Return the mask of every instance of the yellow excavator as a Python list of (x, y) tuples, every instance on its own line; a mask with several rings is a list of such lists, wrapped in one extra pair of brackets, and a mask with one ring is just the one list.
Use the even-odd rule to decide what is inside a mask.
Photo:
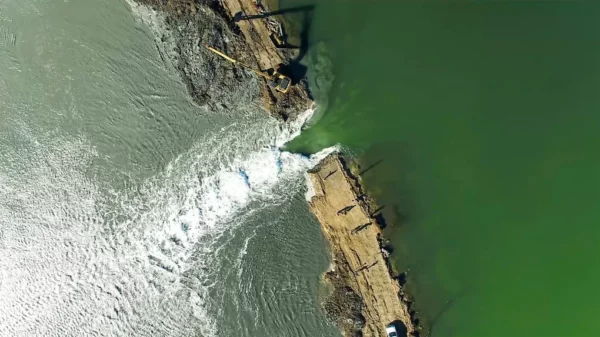
[(235, 64), (243, 67), (248, 69), (252, 71), (258, 75), (265, 78), (269, 86), (280, 92), (285, 93), (290, 89), (292, 83), (290, 78), (274, 70), (271, 70), (266, 72), (253, 68), (248, 65), (230, 57), (216, 49), (213, 48), (207, 45), (204, 45), (207, 49), (216, 54)]

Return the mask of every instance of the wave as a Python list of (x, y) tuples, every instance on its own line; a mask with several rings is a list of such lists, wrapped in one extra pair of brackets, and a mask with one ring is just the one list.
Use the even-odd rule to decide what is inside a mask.
[(234, 125), (204, 139), (193, 149), (173, 161), (165, 172), (148, 181), (137, 196), (115, 195), (124, 214), (129, 214), (130, 219), (117, 225), (121, 241), (138, 242), (136, 249), (137, 258), (142, 261), (153, 271), (154, 281), (163, 297), (177, 296), (189, 281), (192, 272), (195, 285), (185, 288), (193, 297), (192, 306), (195, 317), (200, 320), (197, 325), (203, 335), (210, 336), (217, 335), (217, 328), (205, 306), (209, 289), (213, 286), (211, 278), (221, 266), (216, 263), (214, 254), (219, 248), (219, 237), (227, 231), (233, 230), (232, 226), (243, 224), (246, 218), (263, 209), (285, 203), (300, 190), (304, 188), (304, 172), (336, 148), (330, 148), (310, 157), (280, 151), (279, 146), (298, 134), (303, 124), (313, 111), (308, 111), (297, 123), (290, 125), (276, 123), (272, 120), (260, 119), (251, 125), (245, 124)]
[(80, 335), (101, 330), (100, 335), (121, 334), (180, 336), (198, 331), (204, 336), (217, 336), (218, 328), (207, 303), (212, 285), (210, 276), (220, 268), (214, 258), (222, 234), (244, 223), (244, 219), (261, 209), (284, 203), (305, 186), (303, 179), (305, 171), (334, 149), (309, 157), (283, 152), (278, 147), (299, 133), (303, 124), (313, 111), (309, 111), (295, 124), (280, 123), (268, 118), (251, 118), (235, 122), (203, 138), (191, 149), (170, 162), (161, 173), (127, 190), (107, 190), (93, 177), (85, 176), (97, 154), (85, 140), (55, 140), (46, 148), (39, 144), (49, 144), (49, 140), (31, 139), (28, 157), (20, 159), (16, 152), (4, 158), (15, 163), (26, 162), (30, 170), (15, 164), (12, 171), (0, 171), (0, 222), (1, 316), (6, 318), (0, 324), (0, 334), (15, 336), (38, 335)]
[(209, 302), (215, 274), (220, 267), (215, 257), (225, 233), (243, 225), (246, 218), (265, 208), (284, 204), (305, 187), (304, 172), (334, 149), (329, 149), (310, 157), (280, 151), (281, 146), (299, 134), (314, 110), (309, 110), (292, 124), (281, 123), (263, 115), (248, 113), (221, 123), (170, 162), (157, 174), (140, 182), (133, 178), (115, 189), (102, 171), (114, 172), (114, 168), (99, 167), (111, 161), (101, 155), (84, 135), (78, 138), (62, 134), (57, 130), (42, 133), (43, 126), (32, 126), (27, 114), (17, 115), (9, 133), (0, 135), (0, 143), (7, 144), (0, 153), (0, 247), (0, 336), (73, 336), (86, 335), (109, 336), (184, 336), (200, 334), (205, 337), (219, 335), (214, 311)]

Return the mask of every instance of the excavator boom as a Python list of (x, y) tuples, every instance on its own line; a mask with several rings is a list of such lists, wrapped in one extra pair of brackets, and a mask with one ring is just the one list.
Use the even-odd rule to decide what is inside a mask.
[(267, 79), (271, 79), (269, 75), (263, 72), (253, 68), (248, 65), (230, 57), (216, 49), (211, 47), (207, 45), (204, 45), (207, 49), (220, 56), (233, 63), (241, 66), (254, 72), (260, 76), (261, 76)]
[(250, 70), (254, 72), (258, 75), (263, 77), (267, 80), (267, 84), (274, 89), (283, 93), (287, 92), (291, 86), (291, 82), (290, 78), (275, 71), (274, 71), (273, 75), (253, 68), (248, 65), (230, 57), (216, 49), (211, 47), (207, 45), (204, 45), (207, 49), (216, 54), (235, 64), (239, 65)]

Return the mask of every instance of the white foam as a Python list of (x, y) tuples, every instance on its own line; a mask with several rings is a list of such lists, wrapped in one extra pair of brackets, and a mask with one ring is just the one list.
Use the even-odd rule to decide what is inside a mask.
[[(67, 330), (67, 335), (85, 335), (97, 331), (115, 335), (126, 335), (133, 330), (139, 335), (183, 336), (198, 330), (204, 336), (218, 336), (218, 331), (214, 317), (219, 309), (210, 307), (206, 300), (214, 281), (209, 277), (220, 267), (214, 259), (220, 236), (241, 223), (259, 207), (272, 207), (288, 201), (305, 186), (303, 173), (336, 148), (328, 149), (310, 157), (280, 151), (277, 145), (299, 133), (301, 123), (287, 125), (264, 116), (241, 119), (217, 132), (205, 135), (193, 148), (171, 161), (162, 172), (130, 190), (116, 190), (105, 196), (96, 182), (84, 174), (98, 153), (84, 140), (59, 140), (48, 146), (48, 140), (38, 141), (35, 134), (22, 130), (31, 139), (29, 157), (15, 151), (6, 161), (13, 163), (13, 172), (0, 172), (0, 278), (0, 335), (22, 336), (35, 335), (57, 336)], [(239, 257), (239, 264), (245, 253), (244, 248)], [(28, 166), (23, 170), (18, 163)], [(247, 180), (239, 172), (245, 172)]]
[[(244, 116), (217, 132), (207, 134), (193, 147), (170, 162), (162, 172), (127, 190), (112, 190), (88, 174), (98, 154), (86, 139), (52, 139), (55, 135), (44, 137), (24, 128), (22, 138), (28, 140), (27, 149), (8, 149), (8, 155), (0, 153), (3, 164), (0, 173), (0, 318), (0, 336), (74, 336), (93, 335), (182, 336), (200, 334), (206, 337), (219, 335), (214, 318), (215, 310), (205, 301), (213, 284), (209, 277), (219, 266), (214, 263), (214, 255), (221, 234), (244, 222), (244, 218), (257, 210), (248, 206), (270, 207), (286, 202), (304, 187), (303, 173), (335, 148), (329, 149), (310, 157), (283, 152), (278, 148), (301, 133), (302, 125), (312, 116), (312, 108), (291, 124), (280, 123), (262, 116)], [(154, 27), (153, 31), (164, 29), (164, 18), (147, 8), (128, 1), (144, 23)]]
[[(243, 223), (245, 217), (259, 210), (246, 208), (252, 201), (261, 201), (253, 206), (269, 207), (286, 202), (304, 186), (303, 173), (337, 148), (327, 149), (309, 157), (281, 151), (277, 146), (299, 134), (302, 123), (283, 124), (265, 117), (256, 119), (240, 120), (214, 134), (205, 136), (194, 148), (172, 161), (164, 172), (148, 180), (140, 196), (115, 193), (115, 199), (121, 204), (122, 212), (132, 218), (119, 224), (125, 238), (120, 238), (121, 242), (138, 242), (135, 252), (127, 252), (146, 265), (149, 270), (159, 270), (154, 274), (155, 282), (163, 285), (161, 291), (163, 296), (175, 296), (181, 289), (182, 280), (188, 270), (205, 270), (205, 274), (195, 276), (207, 284), (193, 290), (200, 293), (207, 293), (212, 285), (208, 281), (219, 266), (212, 262), (219, 237), (233, 226)], [(194, 317), (203, 317), (203, 334), (209, 336), (216, 335), (216, 326), (205, 306), (194, 305)], [(306, 121), (312, 112), (307, 110), (302, 121)], [(202, 301), (195, 297), (192, 302), (197, 303)]]
[(310, 202), (315, 195), (315, 190), (311, 180), (308, 174), (305, 174), (305, 178), (306, 182), (307, 190), (305, 194), (305, 200), (308, 202)]
[(311, 107), (302, 113), (294, 120), (290, 123), (288, 127), (284, 127), (282, 131), (278, 136), (275, 142), (277, 147), (282, 147), (286, 143), (299, 136), (304, 126), (310, 121), (314, 114), (317, 105), (313, 103)]
[[(337, 148), (328, 149), (310, 157), (306, 157), (281, 151), (275, 145), (284, 140), (283, 135), (288, 135), (287, 141), (300, 130), (302, 124), (298, 123), (289, 126), (285, 124), (276, 125), (274, 121), (259, 120), (253, 125), (242, 125), (225, 129), (227, 134), (219, 133), (201, 142), (202, 150), (191, 150), (199, 152), (190, 158), (180, 157), (170, 164), (170, 172), (153, 178), (147, 187), (146, 195), (170, 195), (165, 199), (173, 201), (181, 200), (176, 208), (173, 204), (153, 206), (158, 210), (168, 210), (167, 221), (160, 231), (153, 233), (154, 239), (160, 242), (159, 246), (179, 252), (172, 257), (180, 267), (189, 257), (190, 251), (184, 252), (176, 247), (182, 246), (186, 248), (193, 247), (204, 235), (216, 235), (226, 230), (218, 225), (223, 224), (252, 201), (259, 198), (274, 203), (283, 203), (304, 184), (299, 179), (305, 171)], [(179, 176), (188, 183), (178, 186), (174, 190), (160, 182), (169, 182), (173, 176)], [(158, 215), (153, 219), (140, 219), (144, 223), (160, 220)], [(236, 151), (228, 158), (222, 154), (229, 152), (225, 148)], [(274, 189), (285, 183), (287, 188), (280, 189), (274, 194)], [(245, 138), (238, 137), (241, 132), (247, 133)], [(171, 237), (176, 237), (179, 242), (173, 243)], [(206, 148), (212, 148), (212, 152), (206, 153)], [(284, 131), (274, 133), (268, 129)], [(252, 134), (248, 134), (248, 130), (255, 130)], [(311, 116), (308, 111), (305, 116)]]
[[(310, 157), (317, 163), (319, 162), (329, 155), (340, 151), (340, 144), (327, 148), (326, 148)], [(315, 191), (314, 187), (308, 173), (304, 173), (307, 190), (305, 196), (306, 201), (310, 202), (315, 195)]]

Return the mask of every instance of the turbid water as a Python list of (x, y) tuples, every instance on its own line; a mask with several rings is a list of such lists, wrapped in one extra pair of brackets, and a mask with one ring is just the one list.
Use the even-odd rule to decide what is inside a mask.
[(306, 206), (304, 172), (318, 160), (279, 151), (279, 147), (299, 130), (299, 125), (284, 125), (251, 107), (223, 114), (200, 108), (193, 103), (173, 67), (161, 58), (153, 34), (142, 20), (159, 20), (143, 9), (133, 13), (125, 0), (54, 1), (0, 0), (0, 336), (338, 336), (319, 308), (320, 276), (329, 263), (319, 227)]
[[(327, 267), (327, 253), (318, 226), (305, 205), (303, 172), (317, 160), (278, 151), (299, 125), (282, 125), (251, 108), (222, 115), (193, 105), (173, 68), (161, 59), (152, 34), (123, 0), (66, 2), (0, 0), (0, 336), (338, 336), (319, 308), (320, 295), (319, 276)], [(596, 133), (600, 52), (596, 23), (600, 8), (592, 3), (523, 3), (399, 5), (395, 2), (328, 2), (315, 8), (311, 41), (330, 57), (313, 59), (312, 75), (333, 61), (334, 82), (328, 77), (312, 77), (317, 96), (329, 103), (314, 126), (289, 148), (312, 153), (338, 142), (362, 159), (367, 185), (383, 206), (395, 248), (394, 257), (399, 269), (410, 268), (410, 287), (433, 336), (595, 336), (600, 330), (595, 314), (600, 272), (595, 264), (598, 253), (598, 161), (594, 157), (600, 138)], [(281, 0), (282, 6), (300, 3)]]
[[(339, 142), (361, 160), (367, 186), (385, 208), (383, 212), (390, 225), (387, 235), (395, 245), (394, 259), (400, 270), (410, 269), (409, 286), (432, 336), (599, 336), (600, 325), (596, 317), (600, 295), (599, 241), (600, 199), (599, 123), (600, 37), (597, 27), (600, 5), (589, 2), (463, 2), (459, 3), (333, 2), (319, 3), (314, 12), (311, 39), (313, 45), (324, 44), (334, 63), (334, 79), (328, 108), (317, 123), (289, 146), (293, 150), (310, 153)], [(299, 1), (281, 1), (283, 7), (306, 3)]]

